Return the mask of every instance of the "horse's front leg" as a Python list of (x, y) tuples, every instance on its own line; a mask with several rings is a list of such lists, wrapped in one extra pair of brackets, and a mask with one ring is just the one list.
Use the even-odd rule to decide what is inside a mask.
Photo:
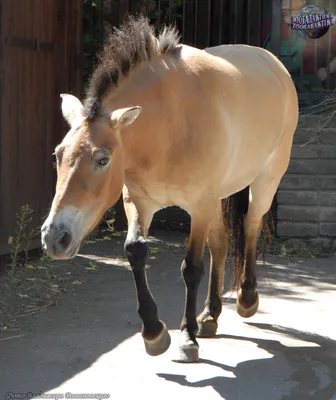
[(213, 208), (209, 205), (206, 210), (198, 210), (197, 214), (191, 214), (191, 232), (189, 238), (188, 250), (187, 255), (181, 266), (181, 271), (184, 279), (186, 290), (186, 297), (184, 315), (181, 325), (181, 334), (179, 348), (179, 357), (177, 361), (184, 362), (196, 362), (199, 358), (199, 347), (196, 338), (198, 327), (196, 316), (196, 305), (198, 288), (204, 274), (204, 265), (203, 261), (204, 255), (204, 250), (212, 218), (211, 212)]
[(143, 323), (142, 328), (142, 335), (147, 353), (152, 356), (156, 356), (162, 354), (169, 348), (171, 341), (168, 331), (164, 323), (159, 320), (157, 308), (153, 297), (148, 286), (145, 267), (147, 255), (147, 248), (146, 237), (153, 215), (157, 210), (152, 207), (148, 204), (134, 204), (128, 197), (124, 195), (124, 202), (125, 210), (128, 222), (128, 232), (125, 244), (125, 251), (132, 270), (136, 288), (138, 303), (138, 313)]

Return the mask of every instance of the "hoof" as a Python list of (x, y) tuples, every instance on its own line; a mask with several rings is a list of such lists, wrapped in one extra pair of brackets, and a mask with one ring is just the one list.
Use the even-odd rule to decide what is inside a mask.
[(212, 317), (210, 315), (204, 317), (200, 316), (197, 320), (198, 326), (198, 331), (197, 336), (207, 338), (215, 336), (217, 331), (218, 325), (217, 321)]
[(161, 321), (160, 320), (161, 324), (162, 322), (163, 328), (160, 334), (153, 340), (148, 340), (144, 339), (145, 348), (148, 355), (153, 356), (157, 356), (162, 354), (166, 352), (168, 349), (171, 343), (171, 338), (165, 324)]
[(197, 340), (193, 341), (189, 338), (189, 336), (187, 332), (182, 332), (178, 350), (178, 356), (174, 361), (182, 363), (194, 363), (199, 361), (199, 347), (196, 341)]
[(195, 363), (199, 361), (199, 350), (198, 346), (193, 343), (188, 346), (180, 346), (179, 349), (179, 356), (177, 360), (175, 360), (176, 362), (185, 363)]
[(249, 318), (255, 315), (258, 310), (259, 304), (259, 295), (257, 290), (251, 291), (244, 295), (242, 289), (240, 289), (238, 293), (237, 302), (237, 312), (241, 317), (245, 318)]

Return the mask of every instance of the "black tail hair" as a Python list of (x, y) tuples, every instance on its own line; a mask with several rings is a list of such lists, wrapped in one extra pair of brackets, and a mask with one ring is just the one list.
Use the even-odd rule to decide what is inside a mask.
[[(249, 186), (240, 191), (223, 200), (222, 205), (223, 213), (224, 217), (228, 224), (230, 231), (229, 242), (231, 271), (233, 271), (230, 288), (237, 290), (240, 286), (245, 260), (245, 246), (244, 223), (244, 218), (248, 210), (249, 196)], [(265, 261), (265, 256), (270, 240), (273, 229), (273, 221), (271, 211), (268, 211), (263, 218), (261, 234), (261, 247), (258, 255), (262, 256), (263, 261)]]

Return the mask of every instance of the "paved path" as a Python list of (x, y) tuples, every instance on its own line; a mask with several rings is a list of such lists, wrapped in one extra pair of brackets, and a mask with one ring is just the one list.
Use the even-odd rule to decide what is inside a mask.
[[(146, 355), (140, 335), (140, 322), (136, 312), (136, 301), (131, 273), (123, 256), (123, 241), (119, 238), (88, 245), (69, 267), (83, 283), (62, 294), (58, 306), (49, 308), (43, 313), (26, 319), (22, 338), (0, 342), (0, 397), (14, 398), (10, 393), (45, 392), (64, 395), (68, 393), (108, 393), (111, 399), (177, 399), (278, 400), (282, 399), (305, 400), (336, 400), (336, 325), (335, 321), (336, 287), (336, 272), (335, 259), (307, 259), (269, 258), (267, 273), (261, 264), (259, 268), (260, 309), (256, 316), (248, 320), (241, 319), (235, 312), (235, 295), (226, 292), (223, 297), (224, 306), (216, 339), (199, 339), (201, 361), (197, 364), (179, 364), (171, 361), (174, 357), (178, 340), (178, 331), (184, 304), (184, 285), (180, 275), (180, 264), (185, 250), (174, 244), (183, 242), (183, 236), (178, 234), (166, 234), (150, 243), (154, 250), (149, 261), (149, 281), (158, 305), (160, 316), (167, 324), (172, 336), (172, 344), (167, 353), (154, 359)], [(207, 275), (200, 288), (199, 309), (205, 299)], [(99, 267), (96, 272), (88, 272), (84, 267), (92, 260)]]

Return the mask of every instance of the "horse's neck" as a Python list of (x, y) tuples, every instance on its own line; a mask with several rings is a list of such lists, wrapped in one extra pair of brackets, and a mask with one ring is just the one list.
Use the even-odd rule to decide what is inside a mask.
[(146, 66), (140, 67), (138, 71), (133, 72), (129, 78), (123, 82), (117, 90), (113, 92), (105, 101), (104, 108), (110, 111), (120, 108), (140, 105), (142, 108), (142, 112), (136, 121), (130, 126), (125, 128), (121, 134), (124, 147), (126, 168), (135, 168), (148, 162), (154, 163), (159, 162), (161, 156), (167, 153), (171, 147), (170, 144), (174, 139), (175, 130), (171, 129), (176, 113), (172, 112), (173, 102), (172, 98), (167, 99), (167, 93), (171, 91), (171, 82), (170, 71), (163, 64), (159, 62)]

